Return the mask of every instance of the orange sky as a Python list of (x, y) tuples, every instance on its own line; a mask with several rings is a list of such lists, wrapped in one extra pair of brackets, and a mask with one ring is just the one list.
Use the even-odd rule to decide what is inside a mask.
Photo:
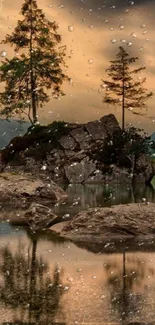
[[(55, 20), (59, 23), (59, 31), (63, 39), (63, 44), (67, 44), (67, 59), (68, 69), (67, 73), (72, 80), (72, 84), (64, 84), (64, 90), (67, 95), (60, 100), (52, 99), (40, 112), (40, 121), (47, 123), (56, 119), (63, 120), (83, 122), (90, 120), (97, 119), (106, 114), (112, 112), (120, 119), (120, 111), (119, 107), (108, 107), (102, 103), (103, 92), (99, 92), (101, 82), (101, 78), (106, 79), (105, 69), (109, 66), (109, 60), (115, 59), (115, 55), (118, 51), (118, 47), (123, 44), (129, 51), (132, 55), (140, 57), (138, 63), (146, 66), (145, 76), (147, 77), (146, 87), (155, 92), (154, 79), (155, 81), (154, 54), (154, 24), (155, 18), (154, 13), (155, 5), (153, 1), (139, 0), (125, 2), (129, 5), (124, 5), (122, 0), (110, 0), (106, 1), (96, 0), (67, 0), (63, 1), (55, 0), (38, 0), (38, 6), (43, 9), (48, 19)], [(6, 33), (11, 33), (16, 25), (20, 10), (23, 0), (14, 1), (8, 0), (0, 0), (0, 39), (3, 39)], [(154, 119), (148, 119), (136, 116), (131, 113), (127, 113), (127, 122), (131, 122), (136, 126), (143, 128), (149, 133), (154, 131)], [(154, 109), (154, 96), (148, 103), (148, 115), (155, 116)], [(0, 50), (6, 50), (5, 45), (0, 45)], [(127, 42), (132, 42), (132, 45), (127, 48)], [(73, 31), (69, 31), (69, 26), (71, 26)], [(120, 43), (124, 39), (126, 43)], [(111, 40), (116, 43), (111, 44)], [(9, 59), (9, 51), (7, 47)], [(90, 58), (92, 63), (89, 63)]]

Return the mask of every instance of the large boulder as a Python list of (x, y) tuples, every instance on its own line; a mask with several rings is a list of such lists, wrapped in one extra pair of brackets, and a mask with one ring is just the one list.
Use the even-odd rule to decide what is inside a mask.
[[(74, 240), (81, 241), (88, 241), (93, 243), (97, 242), (101, 242), (105, 240), (117, 239), (119, 240), (127, 238), (133, 238), (138, 236), (143, 237), (150, 235), (155, 236), (155, 203), (144, 203), (138, 204), (134, 203), (125, 205), (118, 205), (110, 207), (96, 208), (91, 208), (86, 211), (82, 211), (75, 216), (67, 223), (65, 227), (61, 229), (61, 235)], [(56, 231), (56, 227), (51, 229)]]
[(97, 121), (88, 122), (85, 126), (88, 132), (92, 139), (92, 140), (105, 139), (106, 137), (106, 132), (105, 128), (104, 128), (102, 123), (101, 120), (95, 120)]
[(67, 194), (57, 185), (49, 179), (45, 181), (30, 174), (26, 174), (2, 173), (0, 175), (0, 204), (2, 205), (6, 204), (8, 205), (12, 203), (15, 206), (21, 207), (29, 205), (29, 203), (36, 201), (39, 202), (45, 202), (51, 205), (59, 201), (63, 201), (67, 198)]
[(107, 135), (112, 137), (115, 132), (117, 131), (121, 131), (121, 129), (117, 120), (115, 116), (116, 115), (111, 114), (103, 116), (100, 120), (101, 122), (101, 124), (103, 129), (105, 130), (106, 134)]

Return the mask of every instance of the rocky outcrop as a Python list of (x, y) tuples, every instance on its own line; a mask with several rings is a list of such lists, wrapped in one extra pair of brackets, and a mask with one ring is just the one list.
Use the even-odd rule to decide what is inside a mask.
[[(122, 148), (121, 138), (124, 136), (119, 126), (118, 122), (113, 114), (109, 114), (98, 120), (89, 122), (85, 124), (74, 124), (62, 122), (53, 122), (53, 124), (46, 126), (39, 126), (35, 129), (30, 131), (23, 137), (14, 138), (6, 148), (5, 150), (1, 151), (1, 171), (11, 171), (31, 173), (34, 175), (40, 175), (48, 177), (57, 183), (94, 183), (98, 182), (107, 183), (131, 183), (133, 179), (137, 182), (145, 183), (150, 182), (155, 172), (154, 167), (150, 159), (144, 154), (140, 155), (127, 153)], [(125, 144), (127, 149), (131, 146), (131, 142)]]
[[(79, 213), (63, 227), (59, 227), (59, 233), (63, 236), (72, 239), (76, 241), (92, 242), (92, 243), (104, 241), (104, 240), (119, 239), (139, 237), (144, 237), (150, 235), (155, 236), (155, 203), (143, 203), (139, 204), (133, 203), (133, 204), (113, 206), (109, 208), (106, 207), (102, 208), (93, 208)], [(53, 226), (50, 230), (57, 231), (57, 227)]]
[(31, 202), (43, 202), (50, 206), (54, 204), (59, 201), (63, 201), (67, 199), (67, 194), (57, 185), (52, 181), (48, 180), (44, 181), (40, 179), (29, 174), (22, 174), (4, 173), (0, 173), (0, 206), (6, 206), (11, 208), (12, 206), (20, 208), (24, 208), (29, 206)]

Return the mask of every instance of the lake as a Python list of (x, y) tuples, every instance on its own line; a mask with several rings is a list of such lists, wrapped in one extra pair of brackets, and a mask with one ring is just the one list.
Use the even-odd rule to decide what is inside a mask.
[[(8, 222), (0, 222), (0, 308), (1, 324), (27, 324), (50, 325), (97, 324), (155, 324), (155, 310), (154, 306), (155, 296), (155, 244), (153, 240), (147, 243), (138, 243), (130, 249), (127, 244), (122, 243), (121, 248), (110, 253), (106, 249), (110, 243), (104, 244), (101, 250), (96, 248), (95, 253), (82, 245), (78, 246), (48, 231), (36, 234), (30, 232), (28, 228), (10, 226)], [(112, 188), (99, 185), (76, 185), (68, 187), (69, 198), (67, 203), (54, 206), (58, 213), (63, 215), (67, 214), (72, 215), (82, 209), (95, 206), (134, 202), (140, 202), (144, 197), (148, 201), (153, 201), (155, 196), (153, 188), (149, 187), (130, 188), (117, 186)]]

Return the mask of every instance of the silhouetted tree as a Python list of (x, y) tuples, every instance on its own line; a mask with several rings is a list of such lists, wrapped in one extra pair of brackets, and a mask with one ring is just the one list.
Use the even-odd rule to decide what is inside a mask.
[(6, 82), (5, 89), (0, 95), (1, 104), (5, 106), (1, 113), (9, 117), (16, 114), (26, 113), (32, 123), (38, 122), (38, 108), (43, 106), (44, 103), (48, 102), (50, 98), (46, 91), (50, 89), (52, 90), (52, 95), (56, 98), (64, 94), (61, 88), (63, 81), (68, 79), (61, 68), (65, 65), (64, 59), (66, 46), (57, 47), (61, 41), (61, 37), (58, 33), (58, 23), (47, 20), (42, 10), (38, 8), (36, 0), (25, 0), (20, 12), (24, 16), (24, 20), (18, 20), (18, 24), (11, 35), (6, 35), (5, 39), (0, 43), (9, 44), (15, 48), (15, 55), (10, 61), (7, 57), (2, 63), (0, 70), (0, 82)]
[[(146, 101), (153, 95), (151, 91), (147, 93), (145, 88), (143, 86), (144, 81), (145, 83), (146, 78), (135, 82), (132, 76), (140, 72), (146, 68), (142, 67), (135, 69), (131, 70), (130, 65), (138, 60), (138, 57), (130, 57), (127, 51), (123, 47), (119, 47), (119, 51), (116, 56), (116, 60), (110, 61), (111, 65), (107, 70), (106, 69), (108, 76), (113, 80), (111, 81), (102, 80), (104, 84), (105, 88), (105, 95), (102, 102), (113, 105), (121, 105), (122, 109), (122, 131), (125, 127), (125, 111), (127, 108), (130, 112), (135, 108), (142, 108), (146, 107)], [(139, 114), (137, 113), (133, 111), (134, 114)]]

